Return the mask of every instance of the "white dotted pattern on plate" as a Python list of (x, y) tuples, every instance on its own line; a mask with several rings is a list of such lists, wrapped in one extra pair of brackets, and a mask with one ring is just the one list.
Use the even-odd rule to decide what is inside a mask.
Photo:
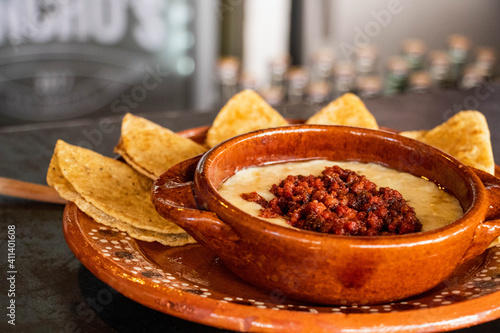
[(224, 302), (253, 306), (264, 309), (300, 311), (314, 313), (386, 313), (428, 308), (447, 305), (480, 297), (489, 294), (500, 291), (500, 244), (490, 250), (490, 254), (481, 269), (471, 278), (461, 284), (447, 286), (447, 281), (444, 282), (444, 287), (413, 299), (381, 305), (374, 305), (310, 306), (290, 300), (278, 292), (271, 292), (269, 299), (257, 300), (231, 296), (216, 296), (208, 289), (192, 283), (181, 280), (170, 273), (155, 267), (151, 267), (151, 263), (136, 249), (135, 241), (122, 231), (95, 224), (86, 228), (82, 226), (89, 238), (93, 240), (96, 248), (104, 255), (131, 272), (141, 278), (148, 278), (154, 283), (185, 292), (192, 293), (200, 297), (211, 298)]

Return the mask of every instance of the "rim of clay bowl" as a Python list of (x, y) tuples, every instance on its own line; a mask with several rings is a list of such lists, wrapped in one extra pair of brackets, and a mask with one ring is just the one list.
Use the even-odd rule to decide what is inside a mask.
[[(471, 224), (480, 223), (486, 212), (486, 205), (482, 205), (486, 198), (484, 186), (478, 176), (469, 168), (452, 156), (427, 144), (384, 130), (376, 130), (356, 127), (336, 125), (308, 125), (300, 124), (254, 131), (237, 136), (220, 143), (212, 148), (203, 155), (197, 165), (194, 181), (196, 195), (208, 205), (208, 210), (212, 211), (219, 215), (219, 211), (223, 211), (227, 214), (238, 217), (238, 219), (222, 220), (236, 230), (238, 226), (251, 229), (274, 234), (278, 233), (283, 237), (292, 238), (298, 241), (318, 241), (325, 242), (334, 241), (350, 242), (354, 245), (363, 245), (368, 242), (370, 246), (379, 245), (387, 246), (387, 239), (394, 245), (411, 244), (427, 242), (430, 238), (434, 240), (448, 236)], [(461, 217), (445, 226), (431, 230), (401, 235), (359, 236), (334, 235), (278, 225), (253, 216), (236, 207), (221, 196), (205, 172), (215, 160), (228, 151), (228, 147), (247, 140), (287, 132), (326, 131), (333, 127), (349, 132), (353, 135), (365, 135), (374, 136), (386, 142), (397, 142), (410, 147), (415, 148), (422, 152), (429, 151), (433, 154), (437, 155), (440, 162), (447, 164), (447, 168), (452, 168), (464, 176), (464, 183), (472, 193), (471, 205), (463, 213)], [(288, 162), (286, 160), (276, 163)], [(200, 192), (201, 187), (205, 188)], [(391, 166), (383, 165), (390, 168)]]

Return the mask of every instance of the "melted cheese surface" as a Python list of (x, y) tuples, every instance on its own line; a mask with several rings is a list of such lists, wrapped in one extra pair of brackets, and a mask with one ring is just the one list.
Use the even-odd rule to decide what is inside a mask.
[[(422, 232), (442, 227), (454, 221), (464, 214), (459, 201), (454, 196), (439, 188), (435, 183), (404, 172), (400, 172), (374, 163), (344, 162), (336, 162), (324, 160), (310, 160), (312, 161), (293, 162), (254, 167), (241, 170), (221, 184), (218, 190), (221, 196), (229, 202), (247, 213), (258, 217), (261, 207), (256, 203), (250, 202), (240, 198), (242, 193), (256, 192), (269, 201), (275, 197), (269, 190), (273, 184), (277, 184), (289, 175), (309, 175), (320, 176), (325, 167), (336, 165), (344, 169), (349, 169), (361, 175), (365, 175), (367, 179), (373, 182), (379, 187), (388, 187), (399, 191), (410, 206), (414, 208), (417, 217), (423, 225)], [(265, 217), (261, 219), (284, 226), (292, 228), (282, 217), (269, 219)]]

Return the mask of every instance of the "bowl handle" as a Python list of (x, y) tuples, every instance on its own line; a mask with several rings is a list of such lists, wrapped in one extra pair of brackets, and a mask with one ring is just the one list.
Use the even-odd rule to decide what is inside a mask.
[(477, 226), (472, 242), (461, 261), (464, 262), (477, 256), (484, 252), (495, 239), (500, 236), (500, 179), (490, 174), (476, 168), (470, 167), (482, 182), (486, 190), (488, 207), (484, 221)]
[(196, 166), (202, 155), (186, 160), (172, 167), (165, 172), (154, 182), (151, 193), (152, 199), (156, 209), (161, 216), (177, 224), (192, 236), (199, 242), (208, 245), (213, 242), (233, 242), (239, 239), (239, 237), (230, 226), (220, 220), (216, 214), (212, 212), (200, 209), (196, 201), (194, 193), (194, 182), (193, 182)]

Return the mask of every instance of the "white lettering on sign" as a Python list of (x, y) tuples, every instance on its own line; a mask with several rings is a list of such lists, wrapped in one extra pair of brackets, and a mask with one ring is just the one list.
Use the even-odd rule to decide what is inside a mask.
[(0, 46), (7, 44), (17, 46), (28, 43), (39, 44), (44, 44), (52, 42), (75, 42), (82, 43), (93, 42), (105, 45), (114, 45), (124, 40), (128, 32), (138, 46), (147, 51), (156, 51), (162, 48), (166, 40), (166, 30), (165, 13), (167, 6), (167, 2), (163, 0), (48, 0), (44, 1), (34, 0), (5, 0), (0, 3)]
[(120, 41), (126, 35), (127, 19), (126, 17), (127, 13), (127, 4), (125, 1), (117, 0), (92, 0), (89, 12), (91, 13), (90, 20), (93, 34), (93, 38), (96, 42), (104, 44), (114, 44)]
[(132, 5), (133, 11), (137, 17), (138, 23), (133, 29), (133, 36), (135, 40), (140, 46), (146, 50), (153, 51), (160, 49), (165, 42), (165, 33), (166, 35), (164, 18), (157, 14), (160, 13), (165, 13), (166, 2), (155, 0), (132, 0)]

